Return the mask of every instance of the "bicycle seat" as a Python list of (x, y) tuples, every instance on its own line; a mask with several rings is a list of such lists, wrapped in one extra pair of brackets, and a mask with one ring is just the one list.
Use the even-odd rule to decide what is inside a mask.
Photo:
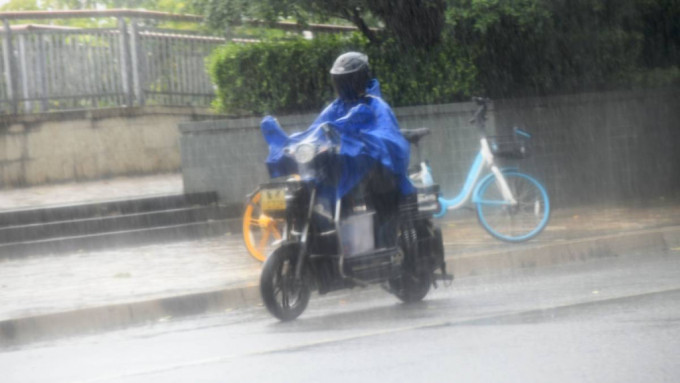
[(401, 129), (400, 131), (406, 140), (412, 144), (417, 145), (420, 139), (426, 136), (430, 133), (430, 128), (418, 128), (416, 129)]

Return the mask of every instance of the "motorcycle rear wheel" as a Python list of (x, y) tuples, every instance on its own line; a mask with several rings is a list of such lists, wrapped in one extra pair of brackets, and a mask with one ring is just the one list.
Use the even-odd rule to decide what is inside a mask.
[(401, 277), (389, 281), (389, 286), (395, 296), (405, 303), (411, 303), (421, 301), (429, 292), (432, 280), (430, 269), (421, 269), (416, 272), (416, 261), (418, 258), (418, 234), (412, 222), (404, 221), (401, 226), (398, 238), (398, 242), (405, 259)]
[(389, 280), (390, 287), (394, 293), (395, 296), (405, 303), (412, 303), (421, 301), (429, 292), (431, 284), (431, 276), (429, 272), (423, 271), (417, 276), (409, 275), (405, 275), (401, 278), (397, 280)]
[(269, 312), (281, 321), (288, 321), (296, 319), (307, 307), (310, 297), (310, 288), (306, 271), (303, 269), (303, 278), (299, 281), (295, 281), (295, 269), (299, 248), (299, 244), (286, 244), (275, 250), (266, 260), (263, 267), (260, 280), (260, 290), (262, 299)]

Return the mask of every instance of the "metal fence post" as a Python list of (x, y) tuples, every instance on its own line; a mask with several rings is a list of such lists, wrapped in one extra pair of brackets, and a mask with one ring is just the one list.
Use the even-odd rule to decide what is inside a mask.
[(9, 20), (5, 19), (3, 20), (4, 26), (3, 53), (6, 79), (8, 100), (10, 108), (11, 114), (17, 114), (18, 110), (18, 99), (15, 76), (16, 67), (14, 64), (14, 51), (12, 45), (12, 35)]
[(37, 70), (38, 72), (36, 76), (37, 89), (40, 101), (40, 111), (45, 113), (48, 109), (48, 81), (46, 64), (45, 39), (42, 33), (37, 33), (37, 51), (38, 63)]
[(131, 56), (134, 92), (136, 99), (139, 105), (145, 105), (144, 92), (144, 79), (142, 70), (143, 66), (140, 44), (141, 43), (139, 33), (137, 22), (133, 19), (130, 23), (131, 51)]
[(133, 78), (132, 80), (130, 53), (130, 41), (125, 21), (123, 17), (119, 17), (118, 22), (120, 34), (121, 55), (120, 64), (121, 77), (123, 88), (125, 94), (126, 106), (130, 107), (133, 106), (134, 101)]
[(32, 103), (33, 102), (29, 101), (30, 97), (30, 91), (28, 73), (31, 68), (29, 68), (30, 64), (27, 58), (26, 35), (18, 35), (19, 51), (19, 64), (18, 68), (20, 72), (21, 76), (21, 87), (24, 103), (24, 109), (25, 113), (30, 113), (32, 110)]

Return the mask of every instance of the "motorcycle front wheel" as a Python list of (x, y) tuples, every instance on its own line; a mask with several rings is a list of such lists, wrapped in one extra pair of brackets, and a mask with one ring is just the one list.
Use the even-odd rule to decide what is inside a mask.
[(263, 267), (260, 280), (260, 290), (262, 299), (269, 312), (281, 321), (289, 321), (297, 318), (306, 308), (310, 298), (309, 278), (303, 268), (303, 277), (297, 282), (295, 276), (296, 262), (300, 248), (298, 244), (286, 244), (275, 250), (266, 260)]

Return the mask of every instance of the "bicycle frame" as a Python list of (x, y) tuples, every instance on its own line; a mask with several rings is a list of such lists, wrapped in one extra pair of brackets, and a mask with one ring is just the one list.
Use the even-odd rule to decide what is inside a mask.
[[(501, 171), (494, 163), (494, 157), (490, 149), (486, 137), (480, 139), (481, 148), (469, 170), (466, 180), (461, 190), (457, 196), (452, 199), (446, 199), (440, 196), (439, 201), (441, 206), (441, 210), (433, 216), (440, 218), (444, 216), (448, 210), (452, 210), (460, 208), (472, 198), (472, 203), (479, 204), (514, 205), (517, 203)], [(500, 191), (503, 197), (503, 201), (495, 201), (481, 200), (478, 193), (480, 183), (478, 182), (482, 174), (485, 167), (489, 168), (491, 172), (487, 177), (495, 176), (498, 180)]]

